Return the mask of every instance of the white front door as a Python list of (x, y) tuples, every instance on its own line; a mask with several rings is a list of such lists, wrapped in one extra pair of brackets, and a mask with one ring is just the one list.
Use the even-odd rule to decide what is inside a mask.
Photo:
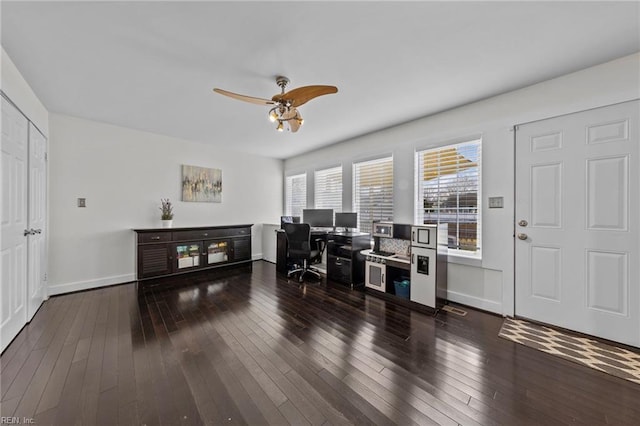
[(2, 97), (2, 179), (1, 238), (0, 267), (2, 281), (0, 285), (0, 351), (4, 350), (27, 321), (27, 248), (28, 238), (23, 234), (27, 227), (27, 184), (28, 162), (28, 120), (11, 104)]
[(47, 143), (45, 138), (31, 122), (29, 128), (29, 182), (28, 225), (31, 233), (28, 238), (28, 304), (27, 321), (31, 320), (45, 298), (46, 266), (46, 186), (47, 182), (46, 161)]
[(516, 215), (515, 220), (516, 287), (515, 314), (519, 316), (631, 345), (640, 347), (640, 196), (639, 101), (633, 101), (522, 125), (516, 129)]

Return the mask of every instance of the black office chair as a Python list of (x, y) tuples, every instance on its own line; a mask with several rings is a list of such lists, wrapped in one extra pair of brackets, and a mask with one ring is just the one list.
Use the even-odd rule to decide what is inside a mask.
[(326, 236), (323, 238), (316, 238), (312, 241), (311, 250), (316, 254), (312, 256), (310, 260), (311, 264), (318, 264), (322, 263), (323, 258), (323, 254), (325, 250), (326, 246)]
[(305, 223), (285, 223), (282, 225), (286, 235), (288, 246), (288, 251), (287, 256), (288, 260), (295, 262), (296, 266), (287, 273), (287, 277), (300, 272), (299, 282), (302, 282), (304, 275), (308, 272), (320, 279), (320, 273), (309, 267), (312, 258), (317, 258), (320, 250), (313, 250), (311, 246), (311, 236), (310, 225)]

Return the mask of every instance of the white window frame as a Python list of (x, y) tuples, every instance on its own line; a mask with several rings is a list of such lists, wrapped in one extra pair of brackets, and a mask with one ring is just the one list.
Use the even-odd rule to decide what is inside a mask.
[[(353, 212), (358, 213), (358, 227), (361, 232), (371, 233), (371, 224), (372, 220), (392, 221), (394, 212), (393, 187), (394, 182), (393, 157), (394, 156), (390, 155), (372, 160), (353, 162), (352, 178)], [(369, 194), (361, 198), (362, 193), (358, 190), (362, 185), (361, 167), (374, 166), (374, 170), (369, 169), (367, 178), (370, 180), (379, 180), (381, 184), (377, 190), (381, 195), (377, 199)], [(375, 170), (376, 165), (382, 166), (381, 170)], [(383, 180), (390, 177), (387, 183)]]
[[(302, 217), (302, 211), (306, 208), (307, 202), (307, 190), (306, 192), (307, 179), (306, 172), (303, 173), (286, 176), (285, 181), (285, 216), (298, 216)], [(295, 188), (293, 187), (295, 182), (301, 185)], [(298, 193), (294, 194), (295, 189)]]
[[(449, 255), (464, 258), (476, 259), (481, 260), (482, 256), (482, 157), (482, 141), (481, 137), (475, 137), (452, 143), (446, 144), (431, 148), (416, 150), (415, 157), (415, 184), (414, 213), (414, 222), (417, 224), (424, 223), (424, 178), (423, 155), (426, 153), (448, 150), (453, 148), (464, 150), (471, 146), (477, 146), (476, 151), (477, 158), (473, 161), (477, 164), (477, 172), (475, 173), (476, 185), (475, 190), (477, 194), (477, 201), (476, 212), (462, 211), (459, 205), (456, 209), (456, 222), (460, 225), (461, 215), (468, 216), (470, 212), (476, 215), (476, 250), (466, 250), (459, 248), (448, 248)], [(435, 183), (439, 186), (443, 179), (445, 184), (447, 179), (435, 178), (439, 180)], [(436, 212), (438, 224), (440, 220), (439, 212)], [(471, 172), (475, 167), (467, 169)], [(460, 237), (459, 232), (455, 240)], [(460, 169), (463, 174), (464, 169)], [(460, 167), (459, 164), (454, 167)]]
[(343, 191), (342, 182), (342, 165), (333, 167), (321, 169), (314, 172), (314, 207), (317, 209), (332, 209), (336, 212), (342, 212), (342, 195)]

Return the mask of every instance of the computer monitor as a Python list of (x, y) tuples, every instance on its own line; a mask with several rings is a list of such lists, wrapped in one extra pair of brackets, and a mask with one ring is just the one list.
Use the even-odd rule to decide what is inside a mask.
[(333, 227), (333, 209), (303, 209), (303, 222), (308, 224), (312, 227)]
[(283, 225), (286, 223), (300, 223), (300, 217), (298, 216), (281, 216), (280, 225), (281, 223), (281, 229), (285, 228), (284, 227)]
[(341, 213), (335, 213), (335, 228), (357, 228), (357, 213), (347, 212), (343, 212)]

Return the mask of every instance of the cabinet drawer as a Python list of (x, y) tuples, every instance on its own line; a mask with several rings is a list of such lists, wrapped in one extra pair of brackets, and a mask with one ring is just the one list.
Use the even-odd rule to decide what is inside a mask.
[(251, 235), (251, 228), (249, 227), (243, 227), (241, 228), (237, 228), (229, 229), (229, 231), (231, 236), (247, 236)]
[(340, 244), (347, 245), (351, 245), (352, 243), (352, 237), (348, 237), (339, 235), (334, 235), (330, 237), (335, 243)]
[(189, 230), (185, 231), (174, 231), (173, 236), (174, 241), (178, 241), (199, 240), (212, 238), (223, 237), (225, 236), (223, 230)]
[(223, 238), (241, 235), (250, 235), (250, 228), (232, 228), (230, 229), (204, 229), (196, 230), (174, 231), (173, 234), (173, 240), (177, 241), (202, 240), (216, 238)]
[(171, 241), (172, 237), (172, 232), (158, 232), (156, 233), (142, 233), (138, 234), (138, 243), (147, 243), (166, 242)]
[(327, 261), (327, 273), (328, 277), (337, 281), (344, 283), (351, 283), (352, 279), (352, 261), (346, 258), (329, 255)]

